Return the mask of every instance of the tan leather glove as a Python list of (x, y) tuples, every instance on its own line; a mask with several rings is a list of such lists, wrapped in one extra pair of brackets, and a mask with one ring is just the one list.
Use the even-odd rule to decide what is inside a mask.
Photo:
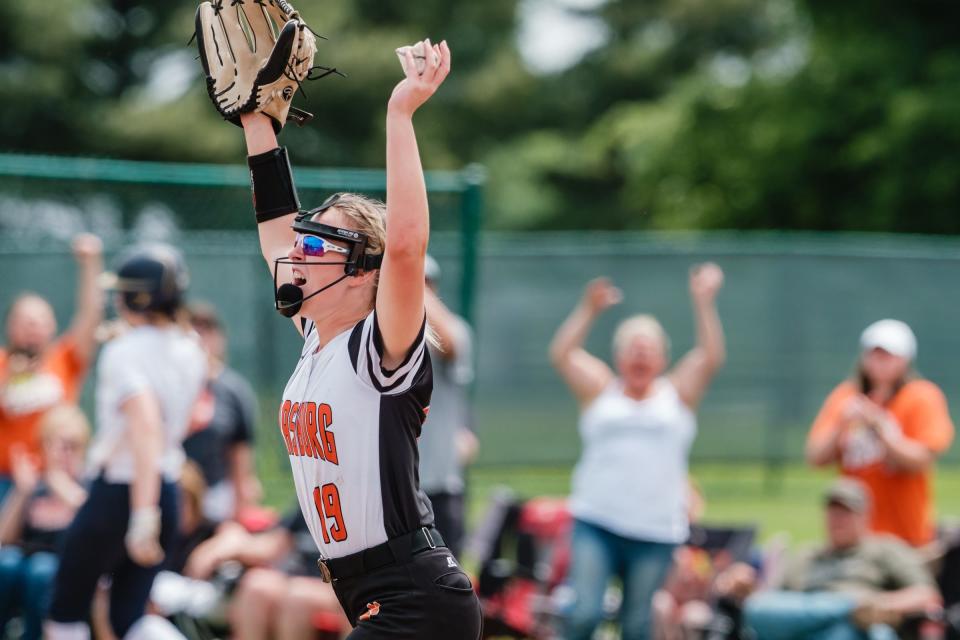
[[(275, 130), (279, 132), (289, 117), (301, 125), (312, 119), (312, 115), (291, 105), (294, 96), (304, 81), (315, 78), (311, 75), (316, 48), (315, 36), (294, 8), (284, 0), (214, 0), (200, 3), (196, 15), (195, 26), (200, 60), (206, 75), (208, 92), (216, 108), (223, 117), (240, 126), (240, 113), (263, 112), (272, 118)], [(338, 71), (326, 67), (317, 67), (324, 71), (318, 78)]]

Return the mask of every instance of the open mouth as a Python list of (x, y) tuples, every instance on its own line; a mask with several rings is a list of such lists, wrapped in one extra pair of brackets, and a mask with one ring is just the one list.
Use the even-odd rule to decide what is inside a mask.
[(307, 281), (305, 274), (298, 269), (294, 268), (292, 271), (292, 283), (297, 286), (303, 286)]

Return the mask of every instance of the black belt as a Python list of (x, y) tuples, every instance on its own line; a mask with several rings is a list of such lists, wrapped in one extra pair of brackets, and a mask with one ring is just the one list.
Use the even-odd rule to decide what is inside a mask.
[(433, 528), (422, 527), (412, 532), (399, 536), (381, 544), (344, 557), (329, 559), (321, 558), (316, 562), (325, 582), (331, 582), (359, 575), (386, 566), (407, 561), (415, 555), (424, 551), (446, 546), (439, 532)]

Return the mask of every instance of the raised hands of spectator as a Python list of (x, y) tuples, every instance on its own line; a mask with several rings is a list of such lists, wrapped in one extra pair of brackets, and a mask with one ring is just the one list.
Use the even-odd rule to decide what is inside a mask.
[(722, 287), (724, 282), (724, 274), (721, 268), (714, 263), (709, 262), (696, 265), (690, 270), (690, 281), (689, 285), (692, 299), (697, 303), (713, 303), (717, 294)]
[(587, 285), (582, 300), (583, 306), (594, 315), (598, 315), (613, 306), (622, 302), (623, 298), (622, 291), (617, 287), (606, 277), (600, 277), (590, 281)]
[(74, 237), (71, 245), (73, 254), (78, 264), (83, 265), (93, 264), (95, 266), (102, 263), (103, 249), (102, 242), (98, 236), (90, 233), (81, 233)]

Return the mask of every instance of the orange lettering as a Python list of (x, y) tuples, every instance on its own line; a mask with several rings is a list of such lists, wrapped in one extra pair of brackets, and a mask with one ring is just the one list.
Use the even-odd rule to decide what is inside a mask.
[[(294, 402), (291, 407), (289, 415), (289, 419), (288, 432), (290, 436), (291, 447), (290, 454), (293, 455), (298, 455), (297, 451), (299, 443), (298, 433), (299, 409), (301, 404)], [(301, 453), (302, 455), (302, 445), (300, 445)]]
[(318, 438), (317, 429), (317, 421), (316, 404), (312, 402), (308, 404), (306, 426), (309, 442), (313, 452), (313, 457), (325, 460), (324, 452)]
[(300, 407), (300, 411), (298, 416), (297, 429), (300, 456), (304, 456), (313, 457), (313, 451), (310, 439), (307, 433), (307, 425), (309, 413), (308, 410), (308, 403), (302, 403)]
[(289, 455), (293, 453), (293, 448), (290, 437), (289, 426), (291, 402), (290, 400), (285, 400), (281, 408), (279, 419), (279, 426)]
[(319, 424), (320, 435), (323, 442), (323, 448), (326, 460), (334, 465), (338, 465), (338, 456), (336, 446), (334, 433), (328, 429), (333, 423), (332, 409), (327, 403), (319, 405), (317, 415), (317, 421)]

